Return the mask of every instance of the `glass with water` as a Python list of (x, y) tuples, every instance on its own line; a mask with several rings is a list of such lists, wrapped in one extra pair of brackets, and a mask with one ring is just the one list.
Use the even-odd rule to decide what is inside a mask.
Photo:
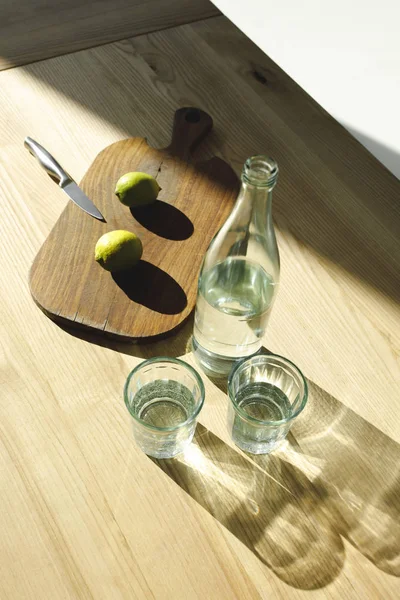
[(196, 419), (203, 405), (204, 399), (204, 385), (198, 373), (189, 365), (183, 361), (177, 359), (165, 357), (157, 357), (140, 363), (129, 375), (124, 388), (124, 395), (125, 403), (132, 417), (134, 439), (139, 446), (147, 455), (157, 458), (169, 458), (183, 451), (193, 438), (196, 426)]
[(237, 363), (233, 368), (228, 380), (228, 392), (230, 400), (228, 412), (228, 426), (234, 443), (243, 450), (255, 454), (265, 454), (273, 451), (286, 436), (292, 424), (306, 405), (308, 392), (306, 380), (299, 369), (289, 360), (280, 356), (272, 354), (259, 354)]

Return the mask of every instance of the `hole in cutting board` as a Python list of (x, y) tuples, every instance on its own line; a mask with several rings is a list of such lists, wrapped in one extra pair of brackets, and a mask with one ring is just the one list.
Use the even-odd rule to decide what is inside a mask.
[(188, 239), (193, 234), (194, 228), (193, 223), (184, 213), (174, 206), (166, 202), (158, 200), (147, 206), (132, 207), (130, 210), (133, 217), (144, 227), (153, 233), (164, 238), (176, 241)]
[(195, 123), (199, 122), (201, 118), (201, 114), (199, 110), (192, 108), (194, 109), (190, 109), (186, 112), (185, 119), (186, 121), (190, 123)]
[(152, 310), (164, 314), (178, 314), (186, 308), (187, 304), (187, 298), (185, 292), (177, 282), (166, 272), (152, 264), (141, 259), (135, 267), (124, 271), (112, 273), (112, 277), (115, 282), (131, 300)]

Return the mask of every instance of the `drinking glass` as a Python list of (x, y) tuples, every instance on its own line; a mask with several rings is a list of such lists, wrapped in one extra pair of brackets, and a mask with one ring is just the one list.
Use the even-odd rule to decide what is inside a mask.
[(189, 365), (183, 361), (174, 358), (164, 357), (157, 357), (144, 361), (132, 370), (127, 379), (124, 388), (124, 397), (125, 403), (132, 417), (134, 439), (138, 445), (147, 455), (157, 458), (169, 458), (181, 452), (192, 440), (196, 426), (196, 419), (203, 405), (204, 399), (204, 385), (198, 373)]
[(255, 454), (265, 454), (273, 451), (286, 436), (292, 424), (302, 411), (306, 405), (308, 393), (307, 382), (299, 369), (289, 360), (281, 356), (273, 354), (258, 354), (235, 364), (228, 378), (228, 393), (230, 400), (228, 412), (228, 426), (233, 440), (242, 450)]

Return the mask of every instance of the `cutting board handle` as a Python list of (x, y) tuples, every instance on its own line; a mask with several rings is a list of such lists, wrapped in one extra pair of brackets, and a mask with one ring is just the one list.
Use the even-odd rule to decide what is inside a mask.
[(179, 108), (175, 113), (171, 143), (167, 150), (170, 154), (186, 159), (197, 144), (206, 136), (213, 126), (213, 121), (210, 115), (200, 109), (192, 107)]

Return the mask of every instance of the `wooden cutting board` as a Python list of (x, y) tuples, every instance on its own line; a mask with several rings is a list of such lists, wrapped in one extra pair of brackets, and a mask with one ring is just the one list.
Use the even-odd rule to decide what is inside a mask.
[[(183, 108), (176, 111), (170, 147), (163, 150), (154, 149), (142, 138), (132, 138), (117, 142), (103, 150), (96, 158), (79, 185), (105, 217), (105, 223), (91, 217), (70, 201), (35, 258), (30, 271), (30, 287), (33, 298), (47, 316), (65, 325), (81, 327), (129, 341), (166, 335), (183, 323), (194, 307), (196, 299), (197, 281), (202, 259), (210, 241), (232, 209), (238, 190), (238, 180), (232, 169), (222, 160), (215, 157), (206, 163), (195, 165), (190, 161), (190, 151), (212, 128), (212, 118), (199, 109)], [(141, 236), (144, 250), (141, 262), (130, 270), (113, 274), (105, 271), (94, 259), (95, 244), (100, 236), (115, 229), (127, 229)], [(115, 185), (120, 176), (130, 171), (143, 171), (156, 177), (162, 189), (155, 204), (148, 207), (130, 209), (122, 205), (114, 193)]]

